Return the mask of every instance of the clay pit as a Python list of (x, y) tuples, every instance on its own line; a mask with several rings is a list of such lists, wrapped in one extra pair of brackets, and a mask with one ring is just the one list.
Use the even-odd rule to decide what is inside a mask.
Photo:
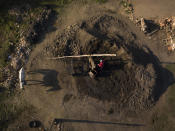
[(164, 85), (166, 70), (161, 67), (158, 60), (147, 47), (144, 46), (140, 43), (136, 33), (132, 31), (128, 23), (121, 17), (117, 17), (110, 15), (100, 15), (78, 23), (68, 27), (58, 36), (52, 45), (47, 46), (45, 51), (49, 52), (49, 57), (66, 56), (73, 55), (90, 54), (94, 54), (113, 53), (118, 55), (115, 57), (92, 57), (97, 64), (101, 58), (105, 60), (105, 65), (104, 69), (95, 79), (91, 79), (88, 75), (89, 67), (88, 58), (70, 58), (59, 60), (65, 63), (70, 70), (67, 70), (69, 75), (73, 76), (76, 82), (76, 94), (81, 97), (92, 97), (100, 101), (108, 101), (113, 102), (118, 109), (128, 108), (131, 110), (142, 110), (150, 108), (158, 99), (165, 88), (165, 83)]

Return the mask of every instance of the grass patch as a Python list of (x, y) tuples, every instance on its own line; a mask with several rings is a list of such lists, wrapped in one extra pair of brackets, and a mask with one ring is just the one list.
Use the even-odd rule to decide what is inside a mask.
[(1, 103), (5, 100), (13, 94), (11, 93), (10, 92), (10, 91), (5, 88), (1, 86), (0, 87), (0, 103)]
[[(8, 56), (12, 53), (19, 42), (20, 37), (20, 33), (26, 30), (27, 30), (30, 25), (29, 21), (32, 21), (37, 18), (34, 18), (30, 17), (30, 14), (34, 14), (35, 17), (38, 12), (38, 15), (41, 11), (40, 10), (39, 3), (37, 2), (38, 7), (34, 6), (31, 6), (31, 8), (30, 12), (26, 12), (28, 13), (27, 15), (23, 14), (17, 15), (13, 15), (9, 13), (9, 9), (11, 9), (16, 6), (21, 6), (27, 3), (24, 2), (30, 3), (30, 5), (34, 5), (35, 2), (36, 4), (36, 0), (29, 1), (27, 0), (21, 1), (23, 0), (15, 1), (11, 0), (7, 0), (5, 1), (1, 1), (0, 4), (1, 8), (0, 9), (0, 38), (1, 36), (0, 43), (0, 69), (8, 64)], [(21, 19), (20, 22), (19, 21), (18, 23), (19, 19)]]
[(8, 128), (9, 124), (11, 124), (17, 119), (18, 119), (21, 114), (25, 111), (31, 108), (28, 106), (18, 105), (6, 103), (1, 103), (0, 106), (0, 130), (3, 131), (1, 130), (6, 130)]
[(23, 109), (18, 107), (18, 106), (12, 104), (8, 104), (2, 103), (0, 105), (0, 130), (3, 130), (9, 127), (7, 126), (14, 121), (16, 118), (17, 120), (17, 118), (23, 110)]
[(0, 3), (0, 12), (3, 13), (5, 12), (11, 8), (15, 6), (19, 6), (29, 4), (33, 6), (31, 7), (36, 7), (40, 4), (38, 3), (42, 1), (43, 0), (1, 0)]
[[(44, 7), (46, 6), (51, 8), (58, 12), (66, 5), (74, 1), (84, 2), (87, 1), (92, 1), (90, 0), (1, 0), (0, 3), (0, 38), (1, 36), (0, 43), (0, 69), (8, 64), (8, 57), (14, 50), (17, 45), (18, 45), (20, 36), (20, 32), (22, 32), (28, 29), (31, 24), (29, 21), (33, 21), (37, 19), (37, 17), (31, 17), (30, 14), (34, 14), (34, 16), (36, 16), (42, 11), (42, 7)], [(26, 7), (27, 8), (27, 4), (30, 5), (30, 9), (31, 8), (27, 15), (25, 15), (26, 12), (24, 11), (20, 14), (22, 19), (20, 23), (16, 22), (19, 20), (17, 19), (20, 19), (18, 15), (10, 15), (9, 13), (9, 9), (17, 8), (21, 7), (25, 8), (21, 10), (25, 10)], [(108, 0), (96, 0), (96, 2), (101, 3), (103, 3), (107, 1)], [(18, 27), (17, 25), (18, 23)]]
[[(73, 1), (74, 0), (4, 0), (0, 1), (0, 38), (1, 36), (0, 43), (0, 69), (8, 64), (8, 56), (12, 53), (19, 42), (21, 32), (23, 32), (27, 31), (31, 24), (30, 22), (32, 21), (32, 22), (36, 20), (38, 15), (39, 15), (41, 11), (42, 13), (43, 7), (47, 6), (54, 9), (62, 8), (65, 5)], [(22, 13), (17, 14), (19, 15), (13, 15), (9, 13), (9, 10), (15, 8), (17, 8), (19, 11), (19, 8), (23, 10)], [(30, 10), (27, 11), (26, 9), (27, 3), (30, 7)], [(31, 13), (33, 16), (35, 17), (31, 17)]]
[(2, 130), (8, 127), (8, 122), (9, 124), (10, 117), (13, 118), (14, 118), (14, 117), (16, 113), (14, 112), (16, 107), (14, 105), (10, 104), (7, 102), (6, 102), (8, 99), (13, 97), (13, 93), (6, 89), (2, 87), (1, 86), (0, 97), (0, 130)]
[(0, 130), (2, 131), (7, 129), (9, 124), (13, 123), (20, 115), (21, 113), (30, 108), (31, 107), (25, 104), (20, 103), (20, 104), (18, 103), (14, 103), (13, 100), (16, 96), (15, 97), (16, 91), (8, 90), (4, 88), (0, 88)]
[(17, 43), (18, 41), (17, 42), (18, 37), (17, 33), (18, 29), (17, 31), (15, 24), (15, 19), (17, 19), (13, 16), (11, 16), (7, 14), (8, 15), (2, 16), (4, 15), (0, 15), (0, 38), (1, 36), (0, 43), (0, 68), (4, 67), (5, 65), (6, 67), (8, 55), (13, 51), (14, 47), (13, 43)]

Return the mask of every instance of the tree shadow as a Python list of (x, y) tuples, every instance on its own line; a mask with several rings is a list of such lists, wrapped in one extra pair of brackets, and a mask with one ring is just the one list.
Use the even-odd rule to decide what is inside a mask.
[(58, 72), (54, 70), (45, 69), (41, 69), (39, 70), (27, 72), (30, 74), (36, 74), (38, 73), (43, 75), (44, 76), (42, 81), (34, 80), (27, 80), (27, 83), (29, 82), (30, 83), (32, 84), (28, 84), (26, 85), (39, 85), (49, 87), (51, 86), (52, 88), (46, 91), (56, 91), (61, 89), (59, 85), (59, 83), (57, 79), (58, 73)]

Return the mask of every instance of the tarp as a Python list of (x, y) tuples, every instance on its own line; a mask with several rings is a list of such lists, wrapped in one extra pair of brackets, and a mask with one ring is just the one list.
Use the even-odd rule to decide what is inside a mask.
[(24, 85), (25, 78), (25, 74), (23, 66), (19, 71), (19, 76), (20, 88), (22, 89)]

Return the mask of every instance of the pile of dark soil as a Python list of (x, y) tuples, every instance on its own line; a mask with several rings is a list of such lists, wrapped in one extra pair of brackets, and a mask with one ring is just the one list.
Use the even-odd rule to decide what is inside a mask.
[[(105, 68), (95, 79), (91, 79), (88, 75), (89, 67), (88, 58), (72, 59), (66, 59), (67, 64), (71, 70), (69, 70), (70, 75), (73, 75), (77, 83), (76, 88), (77, 91), (80, 96), (87, 96), (95, 98), (101, 101), (109, 101), (114, 103), (119, 108), (128, 108), (132, 110), (145, 109), (151, 107), (159, 97), (165, 86), (163, 83), (163, 75), (166, 71), (160, 66), (157, 59), (148, 48), (142, 47), (138, 44), (137, 35), (132, 31), (127, 23), (122, 18), (106, 15), (101, 16), (93, 17), (90, 20), (84, 21), (79, 24), (72, 25), (65, 29), (63, 33), (59, 35), (52, 46), (46, 49), (52, 52), (52, 56), (77, 55), (82, 54), (105, 53), (114, 53), (118, 56), (101, 58), (105, 60)], [(95, 62), (98, 63), (99, 57), (94, 57)]]

